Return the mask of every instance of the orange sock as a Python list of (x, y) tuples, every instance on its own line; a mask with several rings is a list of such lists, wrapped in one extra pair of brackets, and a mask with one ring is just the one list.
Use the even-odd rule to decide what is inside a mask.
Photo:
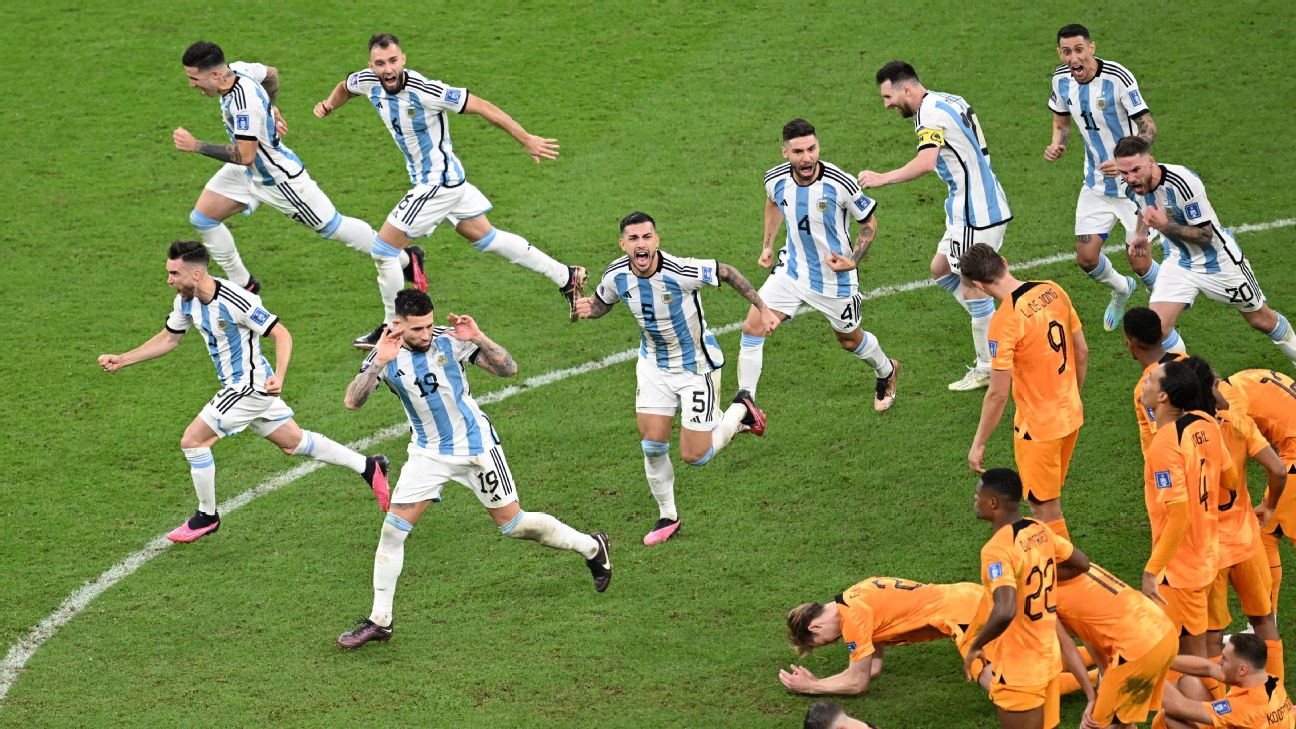
[(1065, 519), (1056, 519), (1058, 520), (1046, 521), (1045, 524), (1055, 533), (1070, 541), (1069, 532), (1066, 525)]
[(1268, 656), (1266, 664), (1266, 672), (1274, 676), (1278, 677), (1281, 682), (1284, 677), (1283, 642), (1280, 640), (1265, 640), (1268, 651)]

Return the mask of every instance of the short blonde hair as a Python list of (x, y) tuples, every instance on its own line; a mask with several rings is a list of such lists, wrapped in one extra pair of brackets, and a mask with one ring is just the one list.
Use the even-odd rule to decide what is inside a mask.
[(796, 648), (798, 657), (805, 657), (818, 647), (815, 643), (815, 634), (811, 631), (810, 626), (820, 615), (824, 609), (824, 605), (817, 603), (804, 603), (791, 610), (787, 615), (787, 639)]

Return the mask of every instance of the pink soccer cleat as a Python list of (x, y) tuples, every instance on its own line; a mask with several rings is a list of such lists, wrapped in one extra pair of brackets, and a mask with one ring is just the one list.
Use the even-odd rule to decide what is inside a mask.
[(381, 511), (387, 512), (390, 505), (391, 493), (388, 478), (389, 462), (386, 456), (381, 454), (366, 457), (366, 465), (363, 477), (372, 489), (377, 499)]
[(643, 539), (644, 546), (654, 546), (662, 543), (673, 537), (677, 532), (680, 526), (680, 522), (678, 519), (672, 520), (661, 517), (656, 523), (653, 529)]
[(195, 515), (178, 527), (167, 534), (169, 540), (176, 543), (190, 543), (208, 534), (216, 532), (219, 528), (220, 524), (219, 514), (208, 515), (196, 510)]

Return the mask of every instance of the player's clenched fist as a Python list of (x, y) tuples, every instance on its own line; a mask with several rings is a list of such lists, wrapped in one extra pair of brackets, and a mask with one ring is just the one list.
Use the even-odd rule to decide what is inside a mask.
[(1066, 145), (1052, 144), (1045, 148), (1044, 153), (1044, 158), (1048, 161), (1055, 161), (1063, 155), (1066, 149)]
[(197, 150), (198, 146), (198, 141), (189, 131), (182, 127), (173, 130), (173, 141), (177, 149), (182, 151), (193, 152)]
[(316, 104), (314, 108), (314, 115), (318, 118), (324, 118), (334, 110), (334, 108), (326, 99)]
[(123, 365), (120, 355), (112, 354), (104, 354), (99, 356), (98, 362), (105, 372), (113, 372), (121, 368)]
[(582, 297), (575, 300), (575, 312), (579, 318), (590, 318), (593, 310), (593, 297)]

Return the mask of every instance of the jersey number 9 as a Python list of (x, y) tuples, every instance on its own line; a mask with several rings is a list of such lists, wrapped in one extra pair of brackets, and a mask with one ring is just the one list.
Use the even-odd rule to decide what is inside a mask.
[(1050, 346), (1054, 351), (1062, 353), (1062, 360), (1057, 371), (1059, 375), (1066, 371), (1068, 357), (1067, 344), (1065, 331), (1062, 325), (1056, 321), (1051, 321), (1048, 326), (1047, 337)]

